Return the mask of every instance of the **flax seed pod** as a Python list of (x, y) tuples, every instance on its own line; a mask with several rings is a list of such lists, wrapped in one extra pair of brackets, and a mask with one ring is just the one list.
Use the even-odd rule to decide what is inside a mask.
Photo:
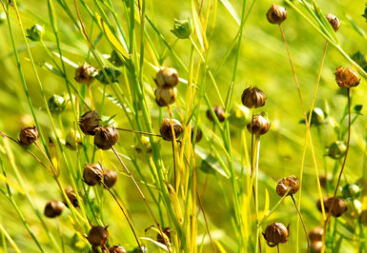
[(160, 87), (170, 87), (172, 88), (178, 85), (179, 81), (179, 76), (177, 70), (173, 68), (167, 67), (162, 67), (157, 73), (156, 77), (154, 80), (157, 86)]
[(334, 15), (330, 13), (325, 16), (328, 21), (334, 30), (336, 33), (340, 27), (340, 20)]
[(335, 73), (335, 78), (338, 85), (343, 88), (350, 88), (358, 86), (361, 80), (357, 73), (352, 69), (347, 67), (348, 68), (344, 68), (340, 66), (341, 67), (336, 68)]
[[(72, 187), (68, 186), (70, 187), (66, 187), (64, 191), (72, 205), (75, 207), (79, 207), (79, 205), (76, 193), (75, 192)], [(64, 201), (64, 203), (68, 208), (68, 205), (66, 201)]]
[(164, 118), (160, 127), (160, 132), (162, 136), (163, 139), (167, 141), (172, 141), (173, 139), (173, 135), (171, 127), (171, 123), (172, 124), (176, 140), (177, 139), (178, 139), (183, 131), (183, 128), (181, 124), (178, 120), (174, 119)]
[(32, 28), (26, 29), (27, 37), (28, 38), (33, 41), (40, 41), (42, 39), (45, 32), (44, 29), (44, 27), (38, 24), (36, 24), (31, 27)]
[(85, 183), (90, 186), (93, 186), (97, 184), (102, 182), (102, 179), (104, 174), (104, 170), (101, 164), (99, 163), (96, 163), (92, 164), (86, 164), (84, 165), (83, 178)]
[(74, 78), (78, 83), (83, 84), (89, 85), (94, 82), (96, 75), (97, 77), (98, 71), (97, 69), (96, 69), (91, 65), (85, 62), (85, 63), (81, 65), (76, 69)]
[(176, 95), (177, 91), (176, 88), (173, 87), (173, 88), (165, 86), (163, 87), (158, 87), (155, 91), (155, 97), (157, 104), (161, 107), (166, 106), (175, 102), (176, 100)]
[(195, 127), (196, 126), (192, 126), (191, 129), (191, 141), (196, 143), (200, 142), (200, 139), (201, 141), (203, 135), (201, 130), (198, 126), (196, 129), (196, 137), (194, 141)]
[(118, 178), (118, 175), (116, 171), (112, 170), (105, 170), (104, 177), (104, 183), (108, 188), (112, 188), (116, 183)]
[(242, 94), (241, 99), (243, 105), (249, 108), (256, 108), (264, 106), (266, 101), (266, 97), (263, 91), (256, 87), (249, 87), (245, 89)]
[(345, 202), (341, 198), (337, 197), (335, 198), (333, 206), (331, 210), (331, 212), (330, 210), (331, 206), (331, 205), (333, 201), (333, 197), (331, 197), (327, 199), (325, 203), (325, 209), (328, 213), (330, 211), (331, 213), (335, 218), (339, 217), (344, 213), (347, 211), (347, 206)]
[(300, 186), (297, 177), (296, 177), (292, 175), (292, 176), (287, 177), (282, 179), (278, 181), (276, 188), (276, 193), (277, 191), (278, 195), (282, 197), (286, 195), (292, 195), (299, 191)]
[(127, 252), (122, 246), (118, 245), (116, 246), (114, 246), (110, 247), (109, 252), (110, 253), (127, 253)]
[(61, 201), (51, 200), (46, 205), (44, 211), (44, 215), (49, 218), (53, 218), (57, 217), (61, 215), (64, 207), (64, 205)]
[(279, 24), (279, 25), (284, 21), (286, 20), (287, 16), (287, 12), (285, 8), (281, 6), (273, 4), (267, 13), (267, 17), (268, 21), (272, 24)]
[(270, 247), (273, 247), (279, 244), (279, 243), (283, 243), (287, 242), (289, 235), (289, 228), (284, 225), (281, 223), (272, 223), (266, 227), (265, 233), (263, 233), (263, 235), (267, 243)]
[(316, 241), (321, 241), (323, 236), (324, 231), (323, 228), (319, 227), (316, 227), (311, 230), (310, 230), (308, 235), (311, 242)]
[(346, 144), (342, 141), (338, 141), (340, 140), (333, 142), (328, 149), (328, 156), (329, 156), (334, 159), (339, 159), (343, 157), (345, 155), (347, 148)]
[(109, 234), (108, 229), (107, 231), (108, 225), (107, 227), (97, 226), (93, 226), (89, 232), (87, 237), (88, 241), (91, 245), (96, 247), (101, 246), (106, 244), (108, 240)]
[(171, 237), (171, 229), (168, 227), (164, 227), (166, 228), (162, 228), (162, 231), (164, 235), (167, 238), (163, 238), (163, 236), (159, 233), (158, 232), (156, 241), (162, 244), (165, 244), (165, 240), (164, 239), (166, 239), (168, 241), (170, 241)]
[(85, 113), (79, 118), (79, 124), (80, 128), (84, 134), (89, 135), (94, 135), (95, 133), (96, 128), (100, 126), (100, 122), (101, 120), (98, 113), (95, 111), (89, 111)]
[(107, 126), (101, 126), (96, 129), (94, 139), (94, 144), (99, 148), (103, 150), (107, 150), (111, 148), (112, 146), (116, 144), (119, 138), (119, 134), (117, 130), (113, 127)]
[(31, 126), (29, 127), (23, 127), (20, 132), (19, 139), (19, 143), (24, 146), (29, 146), (33, 144), (39, 137), (39, 133), (37, 128), (35, 127), (37, 126)]
[(266, 119), (260, 114), (253, 116), (251, 121), (247, 126), (247, 128), (250, 133), (258, 136), (263, 135), (269, 131), (270, 127), (270, 122)]
[[(222, 107), (218, 105), (214, 106), (213, 105), (213, 109), (214, 113), (217, 118), (219, 122), (223, 122), (225, 119), (225, 112), (223, 108), (224, 107)], [(214, 120), (213, 116), (210, 110), (208, 109), (206, 113), (207, 118), (211, 121), (215, 121)]]

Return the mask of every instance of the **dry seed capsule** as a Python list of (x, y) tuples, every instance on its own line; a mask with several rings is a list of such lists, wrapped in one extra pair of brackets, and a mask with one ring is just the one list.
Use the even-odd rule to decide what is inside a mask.
[(86, 184), (90, 186), (93, 186), (101, 182), (103, 177), (104, 171), (104, 170), (101, 164), (99, 163), (95, 163), (93, 164), (86, 164), (84, 165), (83, 178)]
[[(169, 227), (164, 227), (166, 228), (162, 228), (162, 231), (165, 236), (166, 236), (166, 240), (169, 241), (171, 237), (171, 231)], [(157, 235), (157, 237), (156, 241), (160, 243), (165, 244), (165, 241), (163, 237), (159, 232)]]
[(176, 140), (177, 139), (178, 139), (183, 131), (183, 128), (181, 124), (178, 120), (174, 119), (164, 118), (160, 127), (160, 132), (162, 136), (163, 139), (167, 141), (172, 141), (173, 139), (173, 135), (171, 127), (171, 123), (172, 124)]
[(65, 146), (70, 149), (72, 150), (76, 150), (78, 147), (82, 145), (82, 144), (79, 132), (75, 131), (76, 130), (71, 129), (67, 135), (65, 139)]
[(176, 87), (179, 82), (179, 77), (178, 73), (176, 69), (167, 67), (163, 67), (158, 71), (155, 79), (154, 80), (157, 86), (160, 87)]
[(336, 30), (337, 32), (340, 26), (340, 20), (334, 15), (330, 13), (325, 16), (328, 21), (336, 33)]
[(88, 240), (91, 245), (96, 247), (101, 246), (106, 244), (108, 240), (109, 234), (107, 227), (97, 226), (93, 226), (89, 232), (88, 236), (87, 237)]
[(176, 88), (173, 88), (165, 86), (166, 87), (158, 87), (155, 91), (155, 98), (158, 105), (162, 107), (174, 103), (176, 99), (176, 95), (177, 91)]
[[(223, 108), (221, 106), (217, 105), (216, 106), (212, 106), (214, 107), (212, 108), (219, 122), (223, 122), (225, 119), (225, 112)], [(206, 115), (207, 117), (210, 121), (214, 121), (211, 111), (209, 109), (206, 111)]]
[(328, 149), (328, 155), (333, 158), (335, 159), (339, 159), (343, 157), (344, 156), (347, 149), (347, 148), (346, 144), (342, 141), (336, 141), (332, 143)]
[[(347, 211), (347, 207), (346, 203), (341, 199), (342, 198), (336, 197), (334, 201), (333, 208), (332, 206), (331, 213), (335, 218), (340, 217), (343, 213)], [(330, 211), (331, 205), (333, 201), (333, 197), (329, 197), (331, 198), (328, 198), (325, 204), (325, 208), (328, 213)]]
[(266, 119), (260, 114), (253, 116), (251, 121), (247, 126), (248, 131), (252, 134), (257, 135), (257, 136), (262, 135), (268, 132), (270, 128), (270, 122)]
[(352, 69), (347, 67), (348, 68), (344, 68), (340, 66), (341, 67), (336, 68), (335, 73), (335, 78), (338, 85), (343, 88), (350, 88), (358, 86), (361, 80), (357, 73)]
[(105, 186), (108, 186), (106, 187), (111, 188), (116, 184), (118, 176), (117, 172), (113, 170), (106, 170), (104, 174), (104, 182)]
[(286, 195), (292, 195), (299, 191), (300, 186), (297, 177), (296, 177), (292, 175), (292, 176), (287, 177), (282, 179), (278, 181), (276, 188), (276, 191), (278, 195), (282, 197)]
[[(78, 204), (77, 196), (75, 192), (72, 187), (68, 186), (70, 187), (65, 188), (65, 193), (67, 196), (69, 200), (74, 207), (79, 207), (79, 202)], [(68, 206), (67, 202), (65, 200), (64, 204), (67, 206)]]
[(112, 146), (116, 144), (119, 138), (119, 134), (116, 128), (108, 126), (102, 126), (97, 128), (95, 133), (94, 140), (94, 144), (99, 148), (103, 150), (107, 150), (111, 148)]
[(27, 34), (27, 36), (30, 40), (35, 41), (40, 41), (42, 38), (45, 32), (43, 26), (39, 25), (40, 24), (35, 24), (35, 25), (31, 27), (32, 28), (26, 30)]
[(256, 87), (249, 87), (245, 89), (242, 94), (241, 99), (243, 105), (249, 108), (256, 108), (264, 106), (266, 101), (266, 97), (263, 91), (259, 89)]
[(191, 141), (196, 143), (200, 142), (200, 139), (201, 141), (203, 134), (202, 136), (202, 132), (200, 128), (198, 126), (196, 129), (196, 137), (194, 142), (195, 126), (192, 126), (191, 129)]
[(94, 135), (95, 133), (96, 128), (100, 126), (100, 122), (101, 120), (98, 113), (95, 111), (89, 111), (85, 113), (79, 118), (79, 124), (80, 128), (84, 134), (89, 135)]
[(44, 215), (49, 218), (53, 218), (57, 217), (61, 215), (64, 207), (64, 205), (61, 201), (51, 200), (46, 205), (44, 211)]
[[(320, 212), (322, 212), (321, 202), (319, 198), (316, 204), (317, 208)], [(328, 198), (329, 197), (325, 197), (324, 195), (323, 200), (323, 205), (326, 210), (326, 202)]]
[(23, 127), (20, 132), (19, 139), (19, 143), (24, 146), (29, 146), (35, 142), (39, 137), (39, 133), (37, 128), (35, 127), (37, 126), (31, 126), (29, 127)]
[(312, 252), (317, 253), (321, 253), (322, 246), (322, 244), (323, 246), (322, 241), (313, 241), (311, 244), (311, 246)]
[(311, 230), (310, 230), (308, 234), (310, 241), (321, 241), (323, 236), (323, 232), (324, 232), (323, 228), (319, 227), (316, 227)]
[(284, 225), (281, 223), (272, 223), (266, 227), (265, 233), (262, 234), (270, 247), (273, 247), (279, 244), (279, 243), (283, 243), (287, 242), (289, 235), (289, 228)]
[(367, 226), (367, 209), (364, 210), (360, 213), (359, 220), (362, 225)]
[(109, 252), (112, 253), (127, 253), (127, 252), (122, 246), (118, 245), (116, 246), (114, 246), (110, 247)]
[(83, 84), (89, 85), (94, 81), (97, 74), (98, 74), (98, 70), (96, 69), (91, 65), (85, 62), (85, 63), (81, 65), (76, 69), (74, 78), (78, 83)]
[(287, 12), (285, 8), (281, 6), (273, 4), (267, 13), (267, 17), (268, 21), (272, 24), (278, 24), (280, 25), (287, 17)]

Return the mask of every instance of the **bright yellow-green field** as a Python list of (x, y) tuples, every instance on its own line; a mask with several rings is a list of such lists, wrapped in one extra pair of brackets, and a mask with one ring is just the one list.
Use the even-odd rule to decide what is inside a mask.
[[(262, 252), (330, 252), (335, 253), (366, 252), (367, 201), (366, 132), (367, 63), (365, 58), (367, 38), (367, 22), (364, 16), (366, 1), (297, 0), (273, 1), (265, 0), (119, 0), (32, 0), (26, 1), (0, 0), (0, 252), (46, 253), (85, 252), (113, 252), (112, 245), (121, 245), (129, 252), (219, 252), (257, 253)], [(162, 66), (175, 68), (180, 78), (175, 96), (171, 97), (170, 106), (157, 106), (157, 73)], [(85, 164), (99, 163), (103, 167), (102, 178), (108, 169), (118, 173), (117, 183), (109, 190), (103, 186), (107, 180), (99, 178), (96, 185), (90, 186), (83, 175)], [(256, 108), (243, 107), (241, 100), (242, 91), (251, 86), (256, 86), (266, 94), (266, 105)], [(84, 134), (78, 123), (84, 113), (95, 109), (100, 117), (95, 136)], [(93, 144), (104, 127), (118, 127), (119, 139), (103, 150)], [(276, 191), (278, 179), (296, 175), (299, 186), (293, 195), (281, 198)], [(86, 61), (99, 73), (91, 85), (75, 81), (76, 68)], [(252, 116), (264, 112), (264, 121), (270, 121), (270, 130), (263, 135), (251, 134), (246, 125), (253, 123)], [(350, 75), (357, 75), (358, 86), (350, 88), (338, 86), (334, 72), (339, 65), (352, 69), (343, 79), (348, 85)], [(270, 24), (266, 14), (273, 3), (286, 7), (287, 17), (281, 24)], [(18, 140), (21, 127), (36, 125), (40, 136), (36, 141), (23, 146)], [(108, 226), (108, 240), (92, 247), (90, 229), (96, 226)], [(162, 119), (176, 118), (182, 126), (170, 142), (159, 135), (172, 134), (169, 123), (165, 132), (161, 132)], [(43, 212), (49, 200), (58, 200), (64, 209), (58, 218), (47, 218)], [(316, 227), (327, 227), (323, 237), (316, 240), (311, 236), (310, 247), (297, 208), (302, 216), (307, 233)], [(317, 207), (317, 200), (335, 195), (340, 198), (324, 210), (320, 212)], [(284, 223), (282, 234), (261, 235), (272, 222)], [(79, 207), (72, 207), (63, 190), (70, 185), (77, 194)], [(206, 111), (214, 105), (223, 107), (224, 122), (212, 120), (214, 111)], [(336, 33), (325, 17), (329, 12), (337, 16), (340, 27)], [(202, 130), (201, 142), (192, 143), (191, 128)], [(185, 21), (189, 28), (172, 32), (176, 19)], [(48, 100), (54, 95), (60, 95), (65, 104), (53, 104)], [(170, 236), (159, 236), (161, 228), (170, 227)], [(35, 24), (40, 24), (38, 32), (30, 31)], [(334, 217), (334, 208), (339, 208), (340, 217)], [(271, 242), (280, 237), (284, 239), (280, 244)], [(316, 107), (309, 123), (309, 111)], [(111, 71), (119, 76), (105, 75)], [(170, 93), (174, 89), (164, 86)], [(185, 36), (179, 39), (175, 33)]]

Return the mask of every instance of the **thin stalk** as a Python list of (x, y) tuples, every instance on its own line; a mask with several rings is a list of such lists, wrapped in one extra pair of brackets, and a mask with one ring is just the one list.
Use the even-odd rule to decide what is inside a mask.
[(323, 240), (322, 251), (320, 252), (324, 252), (325, 248), (326, 231), (328, 224), (329, 221), (331, 217), (331, 212), (334, 206), (334, 204), (338, 191), (341, 180), (342, 175), (345, 167), (349, 149), (350, 145), (351, 124), (351, 103), (350, 92), (350, 88), (347, 88), (348, 104), (348, 132), (347, 139), (346, 150), (342, 165), (341, 170), (339, 174), (337, 183), (335, 189), (333, 198), (329, 209), (328, 212), (327, 218), (324, 224), (324, 229)]
[(148, 132), (135, 130), (122, 128), (115, 128), (120, 131), (131, 132), (135, 133), (140, 134), (151, 136), (162, 137), (162, 135), (151, 133)]
[(308, 253), (310, 253), (310, 243), (308, 234), (307, 229), (304, 222), (301, 214), (298, 208), (295, 200), (293, 194), (290, 195), (290, 196), (292, 200), (297, 212), (302, 224), (305, 234), (307, 241)]
[(256, 162), (255, 181), (255, 185), (254, 183), (255, 189), (255, 193), (254, 191), (255, 199), (255, 209), (256, 229), (256, 238), (255, 245), (256, 243), (255, 253), (257, 253), (259, 249), (260, 244), (257, 242), (261, 242), (259, 241), (259, 237), (260, 227), (258, 226), (259, 222), (259, 213), (258, 194), (258, 180), (259, 164), (260, 144), (260, 136), (256, 136), (255, 143), (256, 148), (255, 152), (256, 158)]
[(278, 243), (277, 246), (277, 252), (280, 253), (280, 248)]
[[(20, 249), (18, 247), (11, 237), (7, 232), (4, 227), (0, 224), (0, 230), (2, 233), (8, 240), (10, 244), (13, 248), (16, 253), (21, 253)], [(6, 250), (5, 248), (4, 250)]]

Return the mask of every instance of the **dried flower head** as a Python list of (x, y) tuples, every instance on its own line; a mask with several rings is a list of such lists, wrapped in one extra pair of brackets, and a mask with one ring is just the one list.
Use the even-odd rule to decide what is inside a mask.
[[(196, 143), (200, 142), (200, 139), (201, 141), (203, 135), (201, 129), (198, 127), (196, 127), (196, 137), (195, 134), (195, 126), (192, 126), (191, 129), (191, 141)], [(195, 135), (195, 139), (194, 141), (194, 137)]]
[(324, 231), (323, 228), (319, 227), (317, 227), (313, 228), (313, 229), (309, 231), (308, 235), (311, 242), (316, 241), (321, 241), (323, 236)]
[(286, 177), (282, 179), (279, 180), (276, 187), (276, 191), (278, 195), (282, 197), (286, 195), (292, 195), (298, 192), (298, 191), (300, 187), (299, 182), (296, 176), (292, 175), (293, 176)]
[(98, 70), (93, 67), (93, 66), (85, 62), (76, 69), (74, 79), (79, 83), (89, 85), (94, 81), (98, 73)]
[(162, 67), (157, 73), (156, 77), (154, 80), (157, 86), (160, 87), (176, 87), (179, 81), (179, 76), (177, 70), (173, 68), (167, 67)]
[(53, 218), (57, 217), (61, 215), (64, 207), (64, 204), (60, 201), (54, 200), (50, 200), (46, 205), (44, 211), (44, 215), (49, 218)]
[(163, 139), (167, 141), (172, 141), (173, 139), (173, 133), (171, 127), (171, 123), (173, 128), (175, 137), (176, 139), (180, 137), (181, 133), (183, 132), (183, 128), (181, 124), (178, 120), (174, 119), (164, 118), (160, 127), (160, 132), (162, 136)]
[(109, 252), (110, 253), (127, 253), (127, 252), (122, 246), (118, 245), (116, 246), (114, 246), (110, 247)]
[(81, 138), (79, 132), (75, 131), (76, 130), (71, 129), (66, 136), (65, 141), (65, 146), (70, 149), (72, 150), (76, 150), (78, 148), (82, 145)]
[(40, 24), (35, 24), (30, 28), (26, 30), (27, 34), (27, 36), (30, 40), (35, 41), (40, 41), (42, 38), (45, 32), (43, 26), (39, 25)]
[(101, 120), (98, 113), (94, 110), (95, 111), (89, 111), (85, 113), (81, 116), (79, 120), (79, 124), (80, 128), (84, 134), (89, 135), (94, 135), (95, 133), (96, 127), (97, 129), (100, 125), (100, 122)]
[(119, 138), (119, 134), (115, 127), (109, 126), (101, 126), (96, 129), (94, 139), (94, 144), (99, 148), (103, 150), (107, 150), (111, 148), (112, 146), (116, 144)]
[(287, 227), (281, 223), (272, 223), (266, 227), (265, 233), (263, 233), (263, 235), (267, 243), (270, 247), (273, 247), (279, 244), (279, 243), (283, 243), (287, 242), (289, 235), (289, 227)]
[(107, 231), (108, 225), (107, 227), (97, 226), (93, 226), (89, 232), (87, 238), (89, 242), (92, 246), (97, 246), (95, 247), (101, 246), (106, 244), (108, 240), (109, 234), (108, 229)]
[(37, 128), (35, 127), (37, 126), (28, 126), (30, 127), (25, 127), (21, 128), (20, 134), (19, 137), (19, 143), (24, 146), (29, 146), (35, 142), (39, 137), (39, 133)]
[(340, 66), (341, 67), (336, 68), (335, 73), (335, 75), (336, 81), (339, 86), (343, 88), (350, 88), (358, 86), (361, 80), (357, 73), (352, 69), (348, 67), (346, 68), (344, 68)]
[(86, 164), (84, 165), (83, 178), (86, 184), (90, 186), (93, 186), (101, 182), (103, 177), (104, 171), (104, 170), (101, 164), (99, 163), (95, 163), (93, 164)]
[(259, 135), (263, 135), (269, 131), (271, 125), (269, 121), (260, 114), (253, 116), (251, 121), (247, 126), (248, 131), (253, 134), (259, 136)]
[[(225, 112), (223, 108), (224, 107), (222, 107), (218, 105), (214, 106), (212, 107), (214, 108), (212, 108), (219, 122), (223, 122), (225, 119)], [(206, 111), (206, 115), (207, 117), (210, 121), (214, 121), (214, 120), (213, 116), (210, 110), (209, 109)]]
[[(325, 208), (326, 212), (328, 212), (330, 211), (333, 216), (336, 217), (340, 217), (343, 213), (347, 211), (347, 206), (345, 202), (345, 201), (338, 197), (335, 198), (334, 203), (332, 207), (332, 203), (334, 198), (332, 197), (331, 197), (327, 199), (325, 203)], [(331, 208), (331, 212), (330, 210)]]
[(164, 237), (159, 233), (158, 232), (157, 237), (156, 241), (160, 243), (165, 244), (165, 240), (163, 239), (166, 239), (168, 242), (171, 238), (171, 229), (168, 227), (164, 227), (166, 228), (162, 228), (162, 231), (164, 235), (167, 238), (162, 238)]
[(361, 214), (360, 212), (359, 220), (362, 225), (367, 226), (367, 209), (363, 210), (362, 210)]
[(58, 114), (62, 113), (65, 110), (67, 103), (63, 96), (60, 96), (55, 94), (49, 98), (48, 102), (48, 106), (51, 112), (51, 113)]
[(174, 103), (176, 99), (176, 95), (177, 91), (176, 88), (173, 88), (165, 86), (163, 87), (158, 87), (155, 91), (155, 98), (158, 105), (162, 107)]
[(273, 4), (267, 13), (267, 17), (268, 21), (272, 24), (278, 24), (280, 25), (287, 17), (287, 12), (285, 8), (281, 6)]
[(328, 156), (335, 159), (339, 159), (343, 157), (345, 155), (347, 148), (346, 144), (342, 141), (338, 141), (340, 140), (333, 142), (328, 149)]
[(116, 184), (118, 177), (118, 175), (116, 171), (112, 170), (105, 170), (104, 177), (104, 182), (105, 186), (109, 187), (107, 188), (111, 188)]
[(334, 15), (330, 13), (325, 16), (328, 21), (336, 33), (336, 30), (337, 32), (340, 26), (340, 20)]
[(242, 94), (241, 99), (243, 105), (249, 108), (256, 108), (264, 106), (266, 101), (266, 97), (263, 91), (256, 87), (249, 87), (245, 89)]
[[(72, 187), (68, 186), (70, 187), (65, 188), (65, 193), (67, 196), (69, 200), (74, 207), (79, 207), (79, 205), (76, 193), (75, 192)], [(68, 205), (66, 201), (65, 200), (64, 203), (67, 207)]]

